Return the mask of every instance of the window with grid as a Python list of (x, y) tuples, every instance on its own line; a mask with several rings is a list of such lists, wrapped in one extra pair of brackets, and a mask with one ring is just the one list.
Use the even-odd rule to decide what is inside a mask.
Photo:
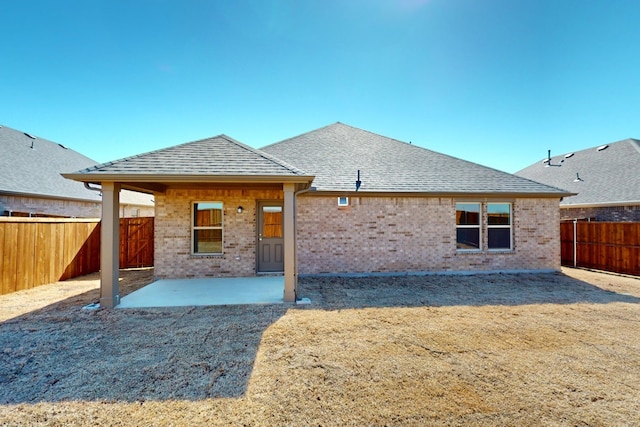
[(511, 229), (512, 227), (511, 203), (487, 203), (487, 229), (488, 249), (500, 250), (501, 249), (508, 250), (512, 249)]
[(192, 250), (194, 254), (223, 254), (223, 206), (222, 202), (194, 202), (193, 207), (192, 232)]
[(481, 203), (466, 203), (456, 203), (456, 246), (458, 250), (480, 250), (480, 245)]

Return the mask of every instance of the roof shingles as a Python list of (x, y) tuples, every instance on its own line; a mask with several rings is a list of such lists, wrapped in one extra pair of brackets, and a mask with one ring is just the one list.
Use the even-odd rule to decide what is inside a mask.
[(516, 173), (520, 176), (565, 189), (578, 195), (566, 198), (561, 202), (561, 206), (582, 205), (594, 205), (612, 203), (640, 203), (640, 146), (640, 141), (635, 139), (628, 139), (608, 144), (605, 148), (600, 150), (596, 147), (552, 157), (551, 166), (547, 166), (545, 161), (541, 160)]
[(99, 165), (78, 172), (83, 174), (141, 175), (166, 176), (285, 176), (306, 175), (296, 168), (224, 135), (187, 143)]
[(318, 191), (354, 191), (357, 172), (360, 169), (361, 192), (476, 193), (544, 194), (560, 196), (567, 195), (564, 191), (510, 174), (436, 152), (337, 122), (333, 124), (262, 148), (262, 150), (312, 173), (316, 176), (313, 184)]
[[(29, 195), (36, 197), (49, 197), (99, 202), (101, 198), (97, 192), (86, 189), (82, 183), (69, 180), (64, 178), (61, 173), (88, 167), (95, 165), (95, 161), (79, 153), (60, 144), (38, 137), (30, 136), (23, 132), (4, 126), (0, 126), (0, 193), (10, 194)], [(152, 206), (151, 196), (125, 191), (122, 195), (122, 202), (130, 204)]]

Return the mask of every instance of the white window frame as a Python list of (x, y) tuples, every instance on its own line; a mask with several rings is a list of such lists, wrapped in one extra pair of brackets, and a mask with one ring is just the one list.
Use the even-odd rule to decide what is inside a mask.
[[(486, 218), (487, 230), (487, 249), (490, 251), (509, 251), (513, 250), (513, 203), (509, 202), (488, 202), (486, 210), (487, 210)], [(489, 205), (507, 205), (509, 208), (509, 225), (489, 225)], [(489, 234), (491, 229), (509, 229), (509, 247), (499, 248), (489, 248)]]
[(340, 207), (344, 207), (349, 206), (349, 197), (345, 196), (342, 196), (338, 197), (338, 206)]
[[(456, 233), (456, 250), (460, 252), (481, 252), (483, 247), (482, 231), (483, 219), (483, 203), (476, 201), (459, 201), (455, 203), (455, 210), (457, 213), (457, 204), (471, 204), (478, 205), (479, 211), (479, 221), (477, 225), (461, 225), (457, 224), (457, 220), (455, 221)], [(458, 248), (457, 245), (457, 229), (478, 229), (478, 248)]]
[[(220, 201), (194, 201), (191, 205), (191, 217), (190, 221), (191, 229), (191, 255), (200, 256), (223, 255), (224, 251), (224, 203)], [(195, 252), (195, 240), (196, 230), (215, 230), (217, 229), (221, 230), (221, 252)], [(220, 204), (221, 216), (221, 226), (195, 226), (195, 212), (197, 204)]]

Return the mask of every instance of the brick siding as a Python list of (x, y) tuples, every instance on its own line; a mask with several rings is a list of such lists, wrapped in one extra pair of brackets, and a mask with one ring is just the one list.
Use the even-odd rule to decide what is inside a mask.
[(640, 222), (640, 206), (636, 205), (634, 206), (593, 207), (589, 208), (560, 208), (561, 220), (588, 219), (594, 221), (627, 222)]
[[(513, 203), (513, 251), (493, 251), (486, 250), (487, 228), (482, 227), (484, 249), (477, 253), (456, 251), (455, 198), (397, 197), (351, 197), (347, 207), (337, 207), (337, 197), (301, 195), (297, 201), (297, 253), (299, 274), (399, 272), (429, 272), (496, 270), (560, 270), (559, 199), (523, 199), (507, 200)], [(282, 189), (260, 189), (170, 189), (164, 194), (156, 194), (155, 273), (158, 278), (253, 276), (256, 272), (256, 200), (282, 200)], [(224, 254), (219, 256), (191, 255), (191, 208), (194, 201), (223, 201)], [(483, 203), (483, 218), (486, 225), (486, 205)], [(239, 205), (244, 209), (240, 215), (236, 210)]]
[[(30, 197), (8, 196), (0, 196), (0, 216), (9, 216), (9, 211), (25, 216), (30, 213), (35, 216), (75, 217), (76, 218), (97, 218), (101, 217), (101, 202), (88, 202), (58, 199)], [(155, 208), (152, 206), (142, 206), (128, 205), (120, 204), (120, 217), (147, 217), (154, 216)]]
[[(257, 200), (283, 200), (283, 189), (263, 188), (250, 189), (170, 189), (164, 194), (156, 194), (155, 239), (155, 275), (159, 278), (172, 278), (253, 276), (256, 272), (256, 208)], [(192, 202), (216, 201), (223, 203), (223, 255), (192, 255), (191, 244), (191, 216)], [(243, 213), (236, 212), (239, 206), (243, 207)]]
[[(487, 234), (486, 227), (482, 228), (484, 247), (480, 253), (456, 251), (455, 198), (387, 197), (351, 197), (349, 207), (337, 207), (337, 197), (301, 196), (298, 200), (297, 228), (298, 232), (298, 274), (401, 272), (428, 272), (495, 270), (560, 270), (559, 201), (555, 199), (516, 199), (513, 203), (513, 251), (490, 251), (486, 250)], [(486, 217), (486, 204), (483, 209)]]
[(61, 217), (93, 218), (97, 218), (101, 216), (101, 204), (97, 202), (88, 202), (54, 199), (30, 197), (6, 196), (0, 196), (0, 215), (8, 216), (8, 211), (17, 212), (24, 214), (60, 216)]

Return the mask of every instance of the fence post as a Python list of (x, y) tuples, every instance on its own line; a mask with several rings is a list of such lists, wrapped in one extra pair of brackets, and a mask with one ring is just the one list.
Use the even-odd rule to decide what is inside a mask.
[(573, 222), (573, 268), (577, 267), (577, 219), (574, 219)]

